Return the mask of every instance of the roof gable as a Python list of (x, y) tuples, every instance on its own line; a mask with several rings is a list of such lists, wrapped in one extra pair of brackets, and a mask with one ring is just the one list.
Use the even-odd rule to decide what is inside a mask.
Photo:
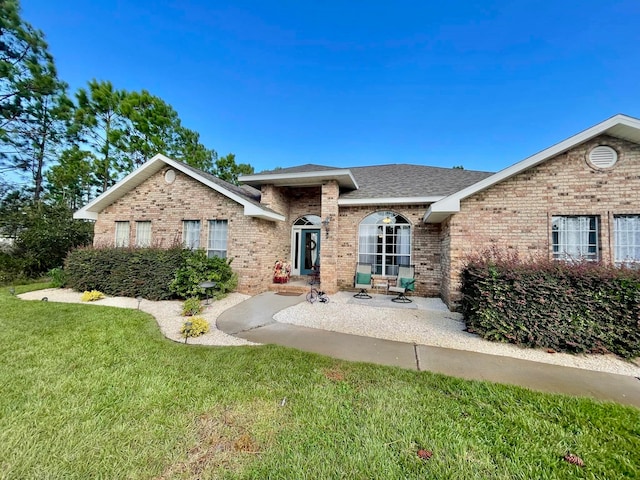
[(158, 154), (83, 207), (74, 213), (74, 218), (96, 220), (99, 213), (114, 202), (139, 185), (166, 166), (169, 166), (198, 181), (230, 199), (244, 206), (244, 215), (274, 221), (284, 221), (284, 216), (260, 204), (259, 195), (246, 188), (236, 186), (207, 173), (183, 163)]
[(618, 114), (571, 137), (529, 157), (442, 199), (432, 204), (427, 211), (423, 219), (427, 223), (440, 223), (451, 215), (460, 211), (460, 201), (546, 161), (600, 135), (605, 134), (640, 144), (640, 119), (621, 114)]

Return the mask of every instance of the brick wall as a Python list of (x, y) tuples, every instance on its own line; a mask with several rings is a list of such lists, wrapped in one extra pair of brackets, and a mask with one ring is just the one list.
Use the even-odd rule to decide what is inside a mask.
[(115, 239), (115, 221), (129, 221), (131, 226), (130, 244), (135, 245), (135, 221), (151, 221), (152, 244), (163, 248), (182, 243), (182, 220), (201, 220), (200, 247), (206, 248), (208, 240), (208, 219), (228, 220), (228, 245), (227, 258), (233, 258), (232, 267), (239, 277), (238, 292), (254, 294), (264, 291), (266, 282), (270, 282), (273, 263), (271, 252), (281, 252), (284, 246), (278, 229), (283, 222), (273, 222), (244, 216), (244, 207), (180, 172), (176, 172), (176, 180), (170, 185), (163, 180), (165, 169), (155, 174), (133, 190), (129, 192), (101, 212), (94, 228), (94, 246), (113, 246)]
[[(551, 217), (555, 215), (598, 215), (600, 223), (599, 242), (601, 259), (608, 263), (613, 257), (612, 223), (614, 214), (640, 214), (640, 146), (623, 140), (603, 135), (466, 199), (461, 202), (461, 210), (450, 218), (443, 226), (443, 252), (446, 240), (450, 242), (449, 258), (442, 257), (443, 277), (441, 295), (451, 307), (459, 301), (459, 274), (465, 256), (472, 252), (481, 251), (493, 245), (516, 252), (522, 257), (539, 256), (551, 257)], [(617, 150), (619, 158), (615, 166), (605, 170), (594, 168), (587, 163), (588, 152), (597, 145), (607, 145)]]
[(340, 228), (338, 203), (339, 189), (338, 183), (335, 181), (329, 181), (322, 185), (321, 192), (321, 220), (329, 219), (329, 231), (327, 234), (324, 225), (321, 231), (322, 238), (320, 252), (321, 262), (321, 282), (324, 290), (330, 293), (335, 293), (338, 288), (338, 284), (337, 280), (338, 270), (337, 256), (338, 250), (338, 238), (337, 233)]
[(373, 207), (341, 207), (339, 213), (337, 239), (337, 279), (338, 287), (342, 289), (352, 289), (358, 254), (359, 241), (358, 234), (360, 222), (367, 216), (377, 211), (384, 211), (388, 210), (403, 215), (411, 223), (411, 261), (416, 267), (416, 294), (424, 296), (436, 296), (440, 294), (440, 262), (441, 254), (439, 241), (440, 231), (440, 225), (426, 224), (421, 222), (428, 205), (404, 206), (390, 206), (380, 205)]

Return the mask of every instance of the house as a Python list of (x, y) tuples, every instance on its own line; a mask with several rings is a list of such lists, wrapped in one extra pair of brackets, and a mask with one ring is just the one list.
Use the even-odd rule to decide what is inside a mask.
[(617, 115), (496, 173), (403, 164), (344, 168), (315, 165), (303, 165), (241, 177), (242, 186), (236, 186), (159, 154), (74, 214), (76, 218), (95, 219), (94, 245), (143, 246), (182, 243), (192, 248), (205, 248), (210, 254), (234, 259), (232, 265), (239, 276), (239, 291), (255, 295), (272, 287), (272, 269), (276, 259), (290, 260), (293, 275), (306, 275), (318, 264), (324, 290), (351, 289), (357, 261), (372, 263), (379, 279), (397, 274), (398, 265), (413, 264), (416, 270), (416, 294), (441, 297), (452, 309), (459, 299), (459, 275), (466, 255), (495, 246), (525, 255), (540, 254), (561, 260), (579, 257), (617, 263), (640, 262), (640, 120), (624, 115)]

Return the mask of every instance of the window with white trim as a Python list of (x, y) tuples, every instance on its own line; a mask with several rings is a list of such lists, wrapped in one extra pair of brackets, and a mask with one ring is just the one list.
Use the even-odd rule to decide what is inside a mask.
[(215, 257), (226, 258), (227, 256), (227, 247), (228, 225), (227, 220), (209, 220), (209, 226), (208, 247), (207, 254), (209, 258)]
[(200, 220), (183, 220), (183, 246), (188, 249), (198, 249), (200, 246)]
[(599, 246), (598, 242), (599, 232), (599, 224), (597, 216), (552, 216), (552, 250), (554, 259), (571, 261), (574, 260), (580, 260), (597, 261), (599, 258)]
[(372, 214), (363, 219), (359, 227), (359, 243), (358, 262), (363, 263), (371, 263), (373, 267), (373, 273), (393, 276), (397, 275), (399, 265), (407, 266), (411, 264), (411, 226), (408, 220), (401, 215), (388, 211), (380, 211)]
[(143, 248), (148, 248), (151, 244), (151, 221), (136, 221), (136, 239), (135, 243), (136, 247)]
[(115, 221), (115, 247), (129, 247), (130, 231), (130, 221)]
[(618, 264), (635, 264), (640, 262), (640, 215), (616, 215), (614, 218), (614, 261)]

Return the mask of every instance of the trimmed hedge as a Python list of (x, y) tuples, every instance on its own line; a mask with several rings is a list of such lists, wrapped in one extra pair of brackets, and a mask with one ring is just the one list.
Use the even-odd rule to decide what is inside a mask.
[(150, 300), (164, 300), (173, 298), (174, 294), (170, 287), (177, 271), (185, 265), (185, 254), (181, 248), (161, 249), (157, 248), (139, 249), (106, 248), (102, 249), (82, 248), (69, 253), (65, 260), (64, 269), (66, 276), (66, 286), (79, 291), (98, 290), (108, 295), (132, 297), (140, 296)]
[(502, 258), (494, 252), (486, 256), (468, 259), (462, 274), (462, 294), (461, 309), (469, 332), (476, 333), (489, 340), (512, 343), (529, 347), (539, 347), (567, 352), (614, 353), (627, 359), (640, 356), (640, 271), (586, 262), (576, 264), (544, 260), (540, 261), (521, 262), (516, 257)]

